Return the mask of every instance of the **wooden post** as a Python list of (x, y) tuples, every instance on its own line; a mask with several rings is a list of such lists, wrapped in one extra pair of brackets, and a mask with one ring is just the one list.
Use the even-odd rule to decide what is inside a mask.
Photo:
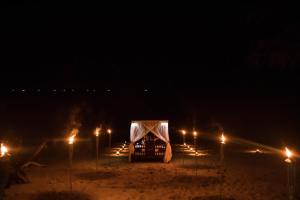
[(73, 144), (69, 144), (69, 180), (70, 190), (72, 193), (72, 166), (73, 152)]
[(99, 156), (99, 136), (100, 135), (96, 136), (96, 172), (98, 170), (98, 166)]

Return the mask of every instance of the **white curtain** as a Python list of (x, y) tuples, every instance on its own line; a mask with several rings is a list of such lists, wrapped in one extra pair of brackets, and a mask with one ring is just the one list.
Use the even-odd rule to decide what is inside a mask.
[(168, 122), (166, 121), (133, 121), (131, 124), (130, 133), (130, 137), (131, 143), (129, 147), (129, 161), (131, 161), (131, 156), (134, 152), (134, 143), (141, 139), (142, 138), (150, 132), (151, 132), (167, 144), (166, 149), (164, 160), (164, 162), (168, 162), (171, 160), (172, 156), (171, 146), (169, 140), (168, 126)]

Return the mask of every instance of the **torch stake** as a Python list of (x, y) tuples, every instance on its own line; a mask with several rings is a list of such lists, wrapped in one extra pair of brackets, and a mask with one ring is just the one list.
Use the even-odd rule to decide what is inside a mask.
[(220, 180), (221, 181), (220, 184), (220, 199), (223, 199), (223, 190), (225, 179), (224, 181), (225, 177), (225, 173), (224, 160), (224, 145), (225, 144), (221, 143), (220, 148), (220, 169), (221, 173), (219, 174), (221, 175)]
[(223, 166), (224, 162), (224, 146), (221, 142), (220, 151), (220, 160), (221, 168)]
[(296, 179), (295, 181), (296, 173), (295, 166), (294, 162), (290, 162), (292, 163), (287, 163), (287, 180), (288, 190), (289, 200), (294, 200), (295, 188)]
[(96, 172), (98, 170), (98, 166), (99, 156), (99, 136), (96, 136)]
[(109, 147), (111, 150), (111, 132), (109, 135)]
[(197, 148), (196, 143), (196, 137), (194, 137), (194, 143), (195, 157), (195, 166), (196, 164), (195, 169), (195, 173), (197, 177), (197, 174), (198, 166), (196, 153), (197, 149), (196, 146)]
[(72, 165), (73, 151), (73, 144), (70, 144), (69, 147), (69, 180), (70, 190), (72, 193)]

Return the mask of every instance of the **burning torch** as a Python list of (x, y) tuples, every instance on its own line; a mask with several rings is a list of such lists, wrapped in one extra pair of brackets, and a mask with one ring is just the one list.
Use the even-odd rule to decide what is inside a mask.
[(71, 133), (68, 139), (69, 149), (69, 178), (70, 190), (72, 193), (72, 168), (73, 152), (73, 147), (76, 135), (77, 135), (79, 130), (77, 129), (73, 129), (71, 132)]
[(96, 171), (98, 169), (98, 165), (99, 155), (99, 139), (101, 128), (102, 127), (98, 127), (95, 129), (96, 143)]
[(285, 161), (287, 164), (287, 182), (288, 190), (289, 200), (293, 200), (294, 199), (296, 180), (296, 176), (295, 161), (291, 158), (293, 158), (293, 152), (286, 147), (285, 148), (285, 154), (286, 158)]

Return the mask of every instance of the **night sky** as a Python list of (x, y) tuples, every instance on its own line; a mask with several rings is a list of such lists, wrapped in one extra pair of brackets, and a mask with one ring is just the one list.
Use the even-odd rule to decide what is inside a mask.
[(154, 10), (151, 5), (138, 9), (130, 6), (82, 5), (53, 5), (32, 1), (16, 4), (2, 3), (1, 14), (2, 49), (1, 58), (1, 72), (0, 131), (6, 135), (28, 135), (41, 136), (53, 134), (63, 135), (74, 109), (80, 109), (79, 120), (82, 125), (82, 131), (85, 135), (100, 121), (116, 130), (120, 137), (129, 138), (129, 121), (136, 119), (169, 119), (172, 135), (179, 134), (175, 131), (185, 126), (190, 129), (194, 126), (203, 131), (214, 131), (216, 124), (221, 124), (225, 130), (237, 136), (280, 145), (287, 143), (296, 144), (295, 137), (299, 139), (299, 101), (300, 27), (297, 6), (280, 4), (227, 4), (176, 6), (156, 6)]

